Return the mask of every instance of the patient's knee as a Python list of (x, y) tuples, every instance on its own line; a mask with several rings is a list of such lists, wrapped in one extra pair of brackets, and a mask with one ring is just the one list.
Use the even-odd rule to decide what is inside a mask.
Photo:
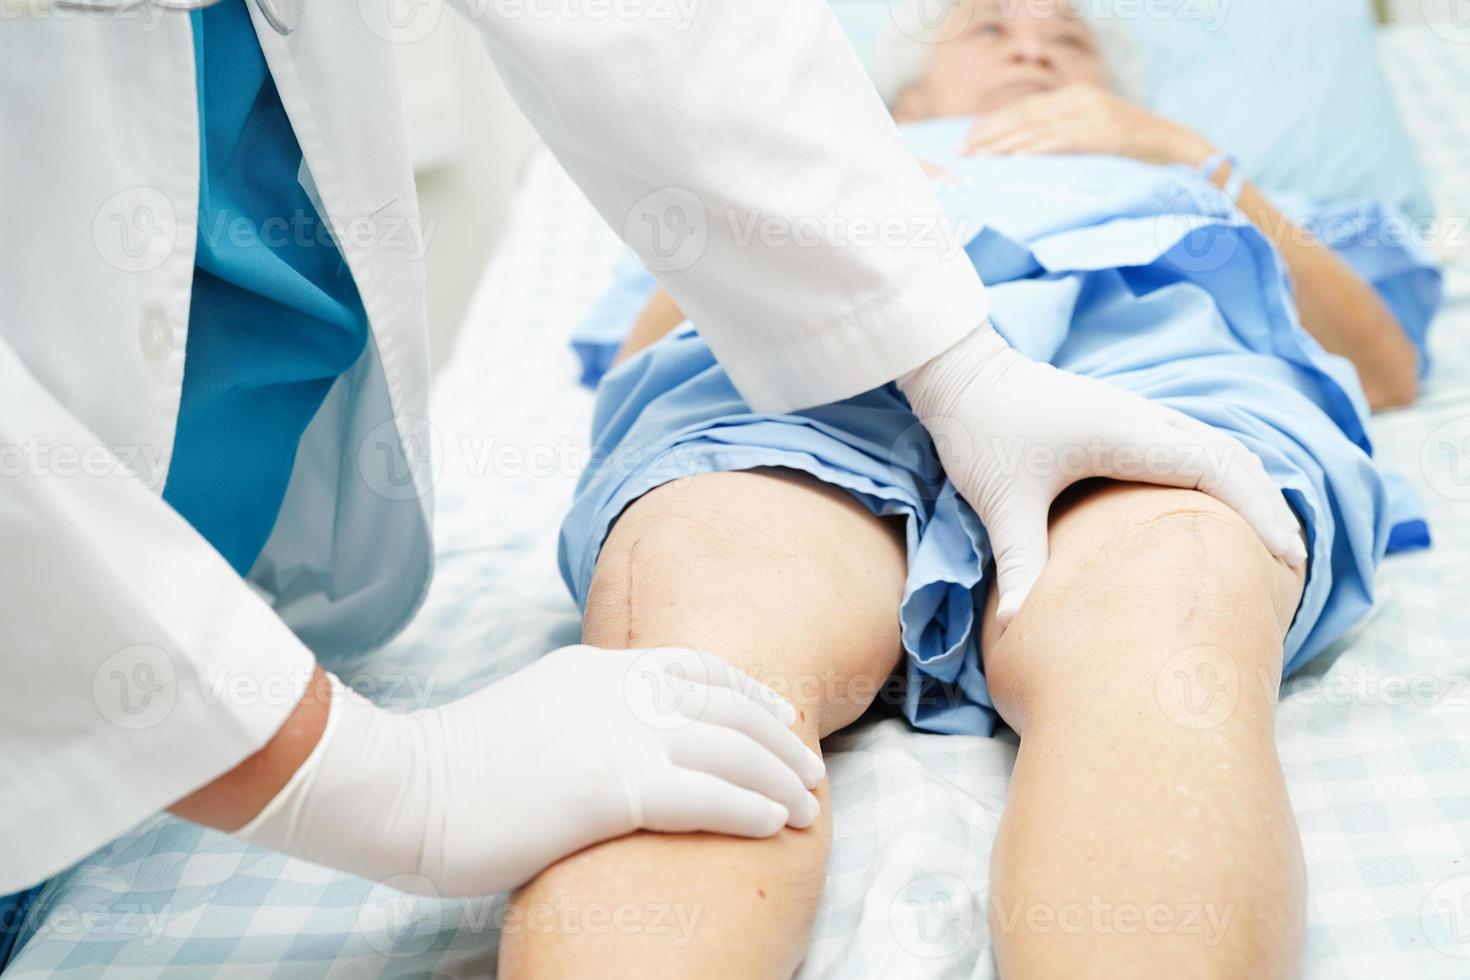
[[(1114, 683), (1125, 686), (1151, 683), (1164, 657), (1197, 644), (1219, 643), (1254, 660), (1243, 667), (1266, 676), (1278, 676), (1280, 645), (1300, 595), (1300, 574), (1271, 557), (1251, 526), (1232, 509), (1201, 492), (1143, 486), (1103, 484), (1062, 501), (1053, 513), (1050, 533), (1051, 555), (1047, 568), (1016, 620), (1002, 636), (993, 621), (993, 594), (982, 641), (988, 684), (998, 707), (1018, 712), (1041, 690), (1052, 691)], [(1107, 650), (1107, 663), (1097, 660)]]
[(1167, 611), (1189, 623), (1192, 616), (1216, 611), (1238, 623), (1242, 615), (1258, 619), (1277, 640), (1283, 638), (1298, 605), (1306, 569), (1294, 569), (1272, 556), (1256, 531), (1236, 510), (1200, 491), (1147, 487), (1129, 488), (1131, 509), (1116, 538), (1120, 551), (1117, 564), (1134, 569), (1140, 581), (1173, 600)]
[(1104, 484), (1097, 492), (1083, 496), (1054, 518), (1051, 529), (1053, 581), (1038, 584), (1057, 602), (1096, 601), (1107, 611), (1118, 597), (1150, 613), (1145, 619), (1161, 628), (1187, 626), (1217, 610), (1238, 614), (1241, 603), (1270, 620), (1281, 635), (1296, 598), (1281, 587), (1285, 565), (1272, 557), (1255, 531), (1236, 511), (1203, 492), (1160, 487)]
[(598, 559), (584, 613), (583, 642), (606, 647), (693, 646), (710, 651), (782, 692), (803, 712), (815, 706), (811, 719), (824, 734), (848, 724), (867, 707), (895, 664), (899, 651), (898, 607), (906, 578), (903, 528), (875, 516), (847, 494), (798, 475), (763, 471), (708, 474), (656, 489), (628, 508), (615, 526)]
[(656, 620), (654, 607), (677, 600), (689, 600), (689, 588), (711, 570), (708, 566), (729, 546), (722, 529), (728, 519), (672, 507), (661, 507), (653, 517), (638, 511), (635, 506), (616, 523), (597, 560), (584, 613), (584, 642), (600, 646), (621, 647), (667, 642), (647, 635), (648, 623)]
[[(768, 634), (782, 623), (794, 630), (797, 601), (818, 618), (827, 605), (820, 591), (827, 581), (840, 577), (820, 539), (844, 516), (813, 496), (814, 490), (774, 477), (748, 473), (713, 473), (658, 487), (631, 505), (616, 522), (597, 561), (584, 614), (584, 641), (598, 645), (623, 646), (695, 644), (718, 649), (721, 642)], [(743, 649), (729, 652), (746, 669), (753, 665)]]

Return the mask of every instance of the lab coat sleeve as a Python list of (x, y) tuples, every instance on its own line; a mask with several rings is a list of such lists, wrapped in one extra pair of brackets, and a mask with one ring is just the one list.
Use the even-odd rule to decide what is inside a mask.
[(0, 565), (0, 668), (4, 674), (0, 735), (0, 895), (29, 886), (56, 872), (239, 763), (268, 741), (299, 701), (315, 659), (276, 615), (193, 529), (127, 468), (129, 452), (103, 445), (34, 378), (13, 350), (0, 342)]
[(983, 287), (932, 192), (824, 0), (618, 0), (582, 4), (453, 0), (482, 29), (493, 57), (518, 105), (607, 222), (627, 240), (699, 329), (748, 403), (759, 412), (783, 412), (837, 400), (871, 389), (927, 361), (980, 325), (989, 313)]

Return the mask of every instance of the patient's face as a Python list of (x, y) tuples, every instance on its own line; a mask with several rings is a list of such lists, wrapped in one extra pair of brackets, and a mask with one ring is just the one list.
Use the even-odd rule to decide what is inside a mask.
[(900, 123), (935, 116), (974, 115), (994, 110), (1026, 96), (1080, 82), (1109, 88), (1106, 66), (1095, 37), (1068, 0), (961, 0), (954, 4), (939, 35), (946, 39), (933, 45), (926, 78), (900, 94), (894, 113)]

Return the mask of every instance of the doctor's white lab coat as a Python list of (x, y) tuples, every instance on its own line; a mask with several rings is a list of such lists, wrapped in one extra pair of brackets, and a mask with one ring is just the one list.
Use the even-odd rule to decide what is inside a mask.
[[(36, 883), (245, 759), (273, 735), (301, 695), (317, 654), (346, 655), (384, 643), (414, 614), (431, 574), (430, 501), (421, 430), (429, 378), (417, 210), (390, 43), (364, 3), (306, 0), (295, 33), (279, 36), (251, 3), (255, 27), (323, 208), (358, 287), (372, 328), (367, 353), (335, 386), (305, 435), (277, 526), (245, 583), (162, 499), (180, 398), (196, 234), (200, 144), (189, 16), (150, 7), (99, 17), (56, 11), (0, 19), (0, 894)], [(535, 6), (459, 0), (478, 23), (511, 93), (602, 214), (636, 248), (708, 339), (744, 395), (759, 410), (790, 410), (854, 395), (921, 364), (982, 323), (987, 311), (982, 287), (964, 254), (945, 254), (933, 226), (940, 209), (822, 0), (702, 0), (686, 24), (670, 23), (657, 0), (618, 0), (614, 16), (528, 16)]]

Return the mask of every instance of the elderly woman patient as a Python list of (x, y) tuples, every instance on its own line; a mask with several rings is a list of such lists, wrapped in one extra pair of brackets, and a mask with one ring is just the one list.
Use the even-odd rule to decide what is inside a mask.
[[(995, 327), (1028, 356), (1139, 392), (1231, 434), (1252, 451), (1297, 514), (1309, 560), (1303, 569), (1274, 559), (1240, 516), (1200, 491), (1098, 481), (1076, 483), (1052, 507), (1047, 569), (1013, 622), (999, 628), (987, 532), (937, 467), (932, 445), (895, 386), (787, 417), (753, 414), (667, 295), (652, 294), (600, 388), (593, 432), (602, 464), (586, 473), (562, 535), (562, 570), (584, 610), (585, 641), (605, 647), (684, 645), (712, 649), (787, 694), (802, 712), (796, 730), (809, 745), (859, 718), (891, 673), (900, 674), (903, 712), (919, 730), (987, 735), (1000, 719), (1021, 739), (985, 893), (994, 953), (1002, 977), (1161, 976), (1287, 977), (1296, 972), (1303, 937), (1304, 861), (1272, 735), (1279, 680), (1345, 633), (1370, 607), (1374, 572), (1399, 518), (1364, 431), (1368, 409), (1412, 402), (1423, 366), (1422, 337), (1438, 296), (1438, 275), (1427, 260), (1378, 230), (1395, 216), (1372, 202), (1270, 202), (1202, 137), (1123, 99), (1100, 36), (1064, 2), (976, 0), (956, 7), (929, 43), (893, 43), (890, 105), (944, 205), (950, 228), (992, 291)], [(824, 784), (816, 822), (763, 841), (640, 833), (589, 849), (552, 867), (518, 894), (518, 902), (664, 903), (700, 909), (699, 928), (678, 940), (661, 930), (504, 935), (500, 962), (506, 976), (784, 976), (798, 968), (821, 894), (831, 829)], [(1032, 929), (1035, 913), (1101, 907), (1175, 910), (1174, 928), (1113, 928), (1085, 916), (1079, 929)], [(1014, 466), (1066, 466), (1000, 445)], [(809, 801), (790, 800), (795, 825), (809, 822)], [(1202, 463), (1209, 468), (1257, 464), (1247, 455)], [(1217, 927), (1189, 929), (1191, 908)]]

